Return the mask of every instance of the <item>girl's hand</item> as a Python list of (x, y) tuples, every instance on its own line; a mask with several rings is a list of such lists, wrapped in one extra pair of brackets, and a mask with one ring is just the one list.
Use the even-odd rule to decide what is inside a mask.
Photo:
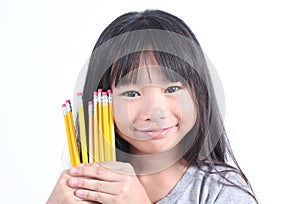
[(73, 203), (82, 204), (91, 204), (96, 202), (91, 202), (81, 199), (74, 195), (74, 193), (76, 189), (68, 185), (68, 181), (71, 177), (70, 172), (70, 170), (65, 170), (61, 175), (56, 184), (46, 204), (75, 204)]
[(74, 188), (76, 188), (75, 195), (82, 199), (90, 201), (97, 202), (105, 204), (112, 204), (123, 203), (121, 204), (143, 203), (144, 204), (151, 203), (143, 187), (139, 181), (135, 173), (133, 168), (130, 164), (126, 163), (118, 162), (102, 162), (100, 163), (88, 164), (84, 166), (79, 166), (70, 170), (70, 175), (73, 176), (68, 178), (68, 184)]

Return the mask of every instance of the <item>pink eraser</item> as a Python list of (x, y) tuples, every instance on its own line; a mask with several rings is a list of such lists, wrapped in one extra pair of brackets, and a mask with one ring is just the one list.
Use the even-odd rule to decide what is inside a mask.
[(89, 105), (93, 105), (93, 101), (89, 101), (88, 104)]
[(98, 96), (98, 92), (95, 91), (94, 94), (96, 96)]
[(83, 95), (82, 92), (78, 92), (77, 95), (78, 96), (82, 96)]
[(113, 90), (109, 89), (108, 88), (107, 93), (112, 93), (112, 91)]
[(66, 106), (66, 104), (62, 104), (62, 108), (65, 108)]
[(103, 90), (102, 89), (98, 89), (98, 92), (102, 92)]
[(71, 101), (70, 100), (66, 100), (66, 103), (71, 103)]
[(107, 92), (102, 92), (102, 96), (107, 96)]

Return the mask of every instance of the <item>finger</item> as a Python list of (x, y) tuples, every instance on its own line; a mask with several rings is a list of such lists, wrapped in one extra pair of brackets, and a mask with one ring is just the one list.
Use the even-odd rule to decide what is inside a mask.
[(72, 177), (74, 178), (70, 178), (68, 182), (70, 186), (71, 186), (78, 189), (79, 188), (80, 188), (93, 191), (105, 193), (115, 195), (121, 193), (120, 189), (119, 185), (120, 186), (118, 182), (114, 182), (106, 181), (91, 179), (82, 178)]
[(114, 162), (106, 161), (104, 162), (98, 163), (98, 165), (102, 165), (104, 167), (115, 171), (116, 172), (120, 173), (118, 174), (132, 175), (134, 174), (135, 176), (135, 172), (133, 167), (130, 163), (118, 162)]
[(129, 163), (113, 161), (104, 161), (102, 162), (94, 163), (80, 164), (76, 167), (86, 167), (99, 166), (99, 165), (111, 170), (112, 170), (120, 174), (131, 175), (136, 175), (133, 166)]
[(72, 186), (68, 185), (68, 182), (70, 178), (72, 178), (68, 170), (64, 170), (60, 176), (60, 177), (57, 182), (56, 184), (57, 188), (62, 189), (70, 190), (74, 191), (74, 188)]
[[(116, 196), (113, 195), (100, 192), (91, 191), (82, 189), (79, 189), (75, 191), (75, 195), (82, 199), (86, 199), (86, 200), (95, 202), (104, 203), (112, 203), (112, 201), (115, 201)], [(116, 202), (114, 203), (119, 203), (117, 202)]]
[(77, 176), (94, 178), (107, 181), (118, 181), (122, 180), (122, 176), (119, 172), (106, 166), (104, 166), (100, 163), (95, 163), (94, 165), (82, 166), (75, 167), (71, 169), (70, 170), (70, 174), (73, 176)]

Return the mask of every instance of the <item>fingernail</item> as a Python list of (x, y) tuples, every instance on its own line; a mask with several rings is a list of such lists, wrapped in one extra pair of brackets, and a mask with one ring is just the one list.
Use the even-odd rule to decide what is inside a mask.
[(72, 174), (76, 174), (77, 173), (77, 169), (73, 167), (73, 168), (70, 169), (70, 173)]
[(81, 190), (76, 190), (76, 195), (80, 197), (82, 197), (84, 194), (85, 193)]
[(78, 184), (78, 180), (74, 178), (72, 178), (69, 180), (69, 184), (73, 186), (76, 186)]

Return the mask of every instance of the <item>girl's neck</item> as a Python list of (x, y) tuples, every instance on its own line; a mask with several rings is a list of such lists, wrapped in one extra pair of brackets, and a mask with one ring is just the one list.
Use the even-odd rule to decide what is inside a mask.
[(133, 153), (139, 153), (137, 152), (132, 151), (129, 157), (129, 162), (133, 165), (136, 174), (147, 193), (152, 203), (156, 202), (169, 194), (184, 174), (188, 167), (188, 163), (183, 157), (183, 153), (178, 146), (168, 151), (148, 155), (136, 154)]
[(143, 175), (156, 174), (156, 173), (175, 166), (186, 165), (186, 162), (184, 162), (183, 155), (182, 151), (180, 151), (179, 147), (175, 147), (170, 150), (153, 154), (146, 155), (144, 154), (135, 154), (131, 154), (129, 160), (130, 162), (133, 166), (137, 175)]
[(182, 159), (165, 169), (161, 171), (153, 173), (153, 174), (142, 175), (138, 175), (138, 177), (141, 183), (146, 191), (148, 196), (152, 203), (155, 203), (169, 194), (176, 185), (178, 182), (182, 177), (186, 171), (188, 167), (187, 162)]

